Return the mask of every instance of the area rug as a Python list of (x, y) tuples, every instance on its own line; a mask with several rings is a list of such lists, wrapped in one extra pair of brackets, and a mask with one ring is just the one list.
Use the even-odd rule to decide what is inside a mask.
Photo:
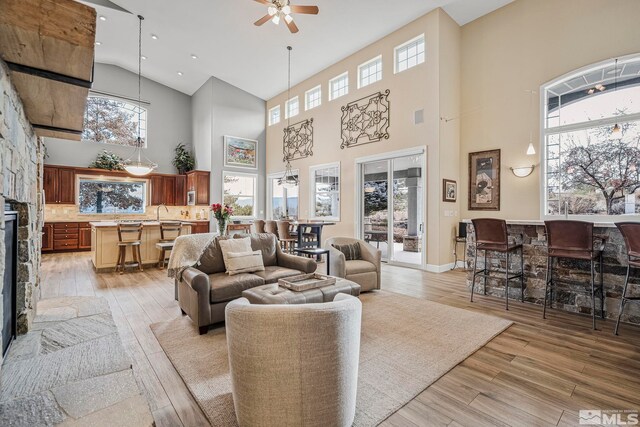
[[(353, 426), (375, 426), (394, 413), (443, 375), (508, 327), (513, 322), (495, 317), (389, 292), (379, 291), (360, 295), (363, 306), (361, 347), (356, 414)], [(233, 405), (227, 355), (225, 331), (222, 326), (201, 337), (188, 316), (167, 322), (152, 324), (151, 328), (160, 344), (213, 426), (237, 426)]]

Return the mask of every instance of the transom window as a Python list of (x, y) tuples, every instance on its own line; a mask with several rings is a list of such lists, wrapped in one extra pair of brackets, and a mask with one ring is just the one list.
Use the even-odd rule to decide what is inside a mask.
[(293, 117), (299, 114), (299, 100), (297, 96), (285, 102), (285, 118), (288, 118)]
[(147, 110), (143, 105), (140, 109), (140, 123), (138, 123), (138, 113), (139, 109), (137, 103), (110, 96), (93, 94), (88, 97), (85, 113), (82, 139), (86, 141), (129, 146), (137, 146), (138, 126), (140, 126), (140, 134), (145, 147), (146, 145)]
[(224, 204), (230, 205), (233, 209), (233, 217), (242, 217), (251, 218), (255, 217), (256, 209), (256, 186), (257, 176), (252, 174), (245, 174), (225, 171), (223, 174), (223, 198)]
[(340, 162), (310, 167), (310, 185), (311, 203), (310, 210), (312, 218), (330, 219), (339, 220), (340, 216)]
[(563, 215), (586, 216), (634, 215), (640, 212), (640, 56), (635, 56), (592, 66), (570, 74), (552, 82), (544, 87), (544, 119), (543, 132), (544, 146), (543, 201), (543, 216)]
[(280, 105), (277, 105), (269, 110), (268, 119), (268, 123), (270, 126), (276, 124), (280, 122)]
[(361, 88), (376, 82), (382, 79), (382, 57), (381, 55), (363, 64), (358, 67), (358, 87)]
[(305, 93), (305, 110), (309, 110), (313, 108), (317, 107), (321, 105), (322, 95), (322, 90), (320, 85), (319, 85), (311, 89)]
[(329, 100), (333, 100), (345, 95), (349, 94), (349, 83), (348, 72), (346, 72), (330, 80), (329, 85)]
[(78, 204), (80, 214), (142, 214), (145, 212), (147, 180), (126, 180), (114, 178), (104, 179), (84, 178), (80, 177), (79, 181)]
[(397, 73), (404, 71), (425, 62), (425, 41), (424, 34), (423, 34), (395, 48), (395, 55), (394, 72)]

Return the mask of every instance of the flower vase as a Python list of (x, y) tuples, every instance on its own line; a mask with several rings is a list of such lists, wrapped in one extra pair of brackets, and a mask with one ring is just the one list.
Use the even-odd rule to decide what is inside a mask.
[(218, 229), (220, 236), (225, 236), (226, 234), (226, 223), (228, 222), (224, 219), (218, 219), (217, 221), (218, 225)]

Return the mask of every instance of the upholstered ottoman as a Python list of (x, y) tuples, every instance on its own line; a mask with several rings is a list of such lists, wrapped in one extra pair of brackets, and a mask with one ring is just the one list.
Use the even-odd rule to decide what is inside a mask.
[(293, 304), (320, 303), (333, 301), (336, 294), (341, 293), (357, 296), (360, 294), (360, 285), (349, 280), (338, 278), (335, 284), (299, 292), (281, 287), (276, 283), (263, 285), (251, 288), (242, 292), (242, 296), (248, 299), (251, 304)]

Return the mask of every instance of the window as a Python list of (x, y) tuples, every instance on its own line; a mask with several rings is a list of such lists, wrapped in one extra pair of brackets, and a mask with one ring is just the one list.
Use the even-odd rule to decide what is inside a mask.
[(285, 102), (285, 118), (288, 118), (293, 117), (299, 114), (299, 101), (297, 96)]
[(333, 163), (324, 165), (314, 166), (310, 168), (311, 186), (310, 190), (311, 198), (311, 203), (310, 210), (312, 218), (318, 218), (339, 220), (340, 214), (340, 163)]
[(86, 214), (142, 214), (145, 212), (147, 180), (124, 181), (113, 178), (109, 179), (102, 179), (84, 178), (80, 177), (79, 182), (78, 203), (79, 209), (79, 213)]
[(349, 94), (349, 87), (348, 72), (347, 72), (330, 80), (329, 85), (329, 100), (333, 100), (345, 95)]
[[(298, 218), (298, 201), (299, 187), (285, 187), (279, 184), (279, 179), (283, 176), (284, 172), (275, 174), (269, 176), (270, 188), (270, 204), (268, 217), (271, 219), (290, 218)], [(293, 171), (294, 175), (297, 177), (299, 172)]]
[(233, 217), (255, 217), (256, 207), (256, 175), (228, 172), (223, 172), (223, 198), (224, 204), (230, 205), (233, 209)]
[(138, 126), (140, 124), (140, 133), (142, 141), (146, 147), (147, 110), (143, 105), (141, 109), (140, 123), (138, 125), (138, 107), (137, 103), (109, 96), (92, 94), (88, 97), (83, 126), (82, 139), (86, 141), (131, 146), (137, 146)]
[(640, 69), (640, 56), (620, 60), (617, 66), (611, 61), (581, 70), (554, 81), (544, 87), (543, 162), (544, 168), (543, 173), (542, 216), (564, 215), (587, 216), (635, 215), (640, 213), (640, 88), (638, 76)]
[(305, 110), (309, 110), (316, 107), (320, 106), (322, 101), (322, 92), (320, 85), (310, 90), (305, 93)]
[(280, 105), (277, 105), (279, 106), (274, 107), (269, 110), (268, 118), (268, 122), (269, 126), (276, 124), (280, 122)]
[(425, 62), (425, 43), (424, 34), (423, 34), (395, 48), (395, 55), (394, 72), (398, 73)]
[(358, 67), (358, 89), (374, 83), (382, 79), (382, 57), (381, 55), (363, 64)]

